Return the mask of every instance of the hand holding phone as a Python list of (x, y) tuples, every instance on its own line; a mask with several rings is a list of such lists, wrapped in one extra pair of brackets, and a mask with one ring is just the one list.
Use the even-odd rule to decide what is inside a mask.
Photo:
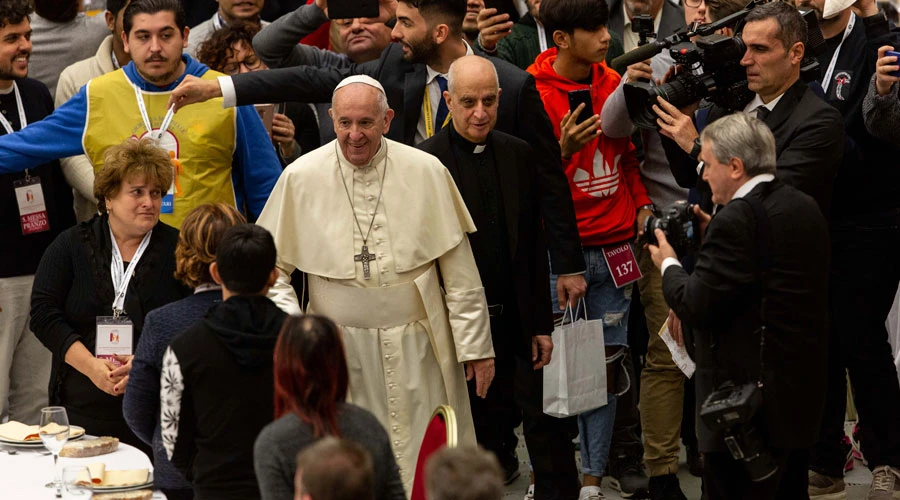
[(876, 75), (875, 86), (878, 94), (884, 96), (889, 94), (893, 85), (900, 80), (900, 51), (894, 51), (892, 46), (883, 46), (878, 49), (878, 58), (876, 62)]
[(592, 140), (600, 134), (599, 119), (593, 112), (589, 89), (569, 91), (570, 111), (564, 116), (560, 125), (560, 146), (563, 159), (568, 160), (574, 154), (580, 151)]
[(584, 104), (584, 107), (576, 119), (575, 125), (579, 125), (587, 119), (595, 115), (592, 108), (591, 93), (590, 89), (568, 91), (568, 96), (570, 111), (574, 114), (580, 104)]

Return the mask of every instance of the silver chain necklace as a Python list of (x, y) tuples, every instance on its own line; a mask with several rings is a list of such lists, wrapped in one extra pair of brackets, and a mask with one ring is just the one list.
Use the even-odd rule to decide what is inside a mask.
[[(384, 181), (386, 174), (387, 150), (387, 144), (384, 144), (385, 150), (385, 156), (383, 164), (383, 169), (378, 198), (376, 204), (370, 223), (367, 230), (364, 234), (359, 223), (348, 187), (345, 179), (343, 173), (340, 160), (340, 153), (337, 142), (335, 142), (336, 155), (338, 159), (337, 164), (340, 177), (353, 213), (353, 217), (357, 227), (363, 240), (363, 244), (360, 253), (354, 255), (354, 262), (361, 262), (363, 267), (363, 277), (367, 280), (371, 278), (370, 267), (370, 262), (376, 260), (376, 255), (369, 252), (367, 245), (367, 241), (370, 235), (381, 199), (382, 199)], [(373, 166), (377, 175), (377, 167)]]

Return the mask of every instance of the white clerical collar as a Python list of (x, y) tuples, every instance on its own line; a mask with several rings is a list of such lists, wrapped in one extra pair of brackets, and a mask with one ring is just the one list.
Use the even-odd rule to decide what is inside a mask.
[(8, 88), (4, 89), (0, 89), (0, 95), (6, 95), (12, 93), (15, 87), (14, 85), (10, 84), (10, 86)]
[(732, 197), (732, 200), (742, 198), (755, 188), (759, 184), (774, 181), (774, 174), (760, 174), (753, 177), (740, 187), (736, 191)]
[(783, 93), (777, 97), (773, 99), (768, 103), (763, 103), (762, 99), (759, 94), (755, 94), (754, 98), (747, 105), (744, 109), (744, 113), (755, 113), (757, 109), (761, 106), (767, 108), (770, 112), (773, 111), (777, 104), (784, 95)]
[[(624, 26), (623, 31), (630, 32), (630, 27), (632, 23), (631, 17), (625, 7), (625, 2), (622, 2), (622, 8), (624, 15)], [(654, 30), (658, 35), (661, 19), (662, 7), (657, 13), (654, 19)]]
[(378, 151), (373, 156), (367, 165), (363, 166), (358, 166), (349, 161), (344, 155), (345, 154), (338, 143), (335, 148), (337, 152), (340, 164), (347, 166), (350, 170), (352, 176), (352, 171), (361, 170), (365, 170), (375, 165), (379, 162), (382, 162), (387, 153), (387, 148), (386, 139), (382, 136)]
[[(427, 74), (426, 85), (430, 85), (433, 81), (438, 75), (442, 76), (446, 78), (448, 74), (444, 73), (440, 73), (433, 69), (428, 65), (426, 65)], [(462, 41), (466, 46), (466, 55), (472, 55), (474, 54), (473, 50), (469, 44), (464, 40)]]

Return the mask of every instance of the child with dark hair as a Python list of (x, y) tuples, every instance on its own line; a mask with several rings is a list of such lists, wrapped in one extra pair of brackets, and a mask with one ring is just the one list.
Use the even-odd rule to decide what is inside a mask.
[[(610, 42), (607, 26), (609, 13), (606, 2), (593, 0), (544, 0), (540, 7), (540, 17), (557, 47), (543, 52), (527, 70), (535, 77), (537, 87), (560, 144), (563, 168), (568, 179), (587, 268), (586, 314), (589, 320), (602, 320), (607, 364), (608, 400), (606, 405), (579, 415), (583, 480), (581, 500), (601, 499), (600, 481), (607, 464), (616, 410), (616, 397), (629, 390), (630, 380), (622, 365), (627, 346), (627, 330), (632, 284), (639, 274), (620, 281), (622, 274), (614, 275), (606, 261), (606, 255), (624, 255), (632, 268), (638, 267), (632, 251), (636, 222), (650, 214), (652, 206), (640, 176), (635, 149), (629, 137), (614, 139), (603, 134), (598, 117), (608, 97), (622, 80), (619, 74), (607, 67), (604, 61)], [(583, 103), (571, 110), (569, 96), (574, 90), (588, 93), (589, 106)], [(552, 304), (557, 305), (557, 276), (551, 275)]]
[(290, 500), (294, 498), (294, 478), (298, 463), (297, 454), (327, 436), (340, 437), (358, 444), (372, 456), (374, 467), (374, 500), (405, 500), (406, 496), (387, 432), (370, 412), (347, 402), (349, 375), (344, 347), (339, 329), (334, 322), (322, 315), (290, 316), (285, 322), (277, 342), (274, 355), (275, 409), (276, 421), (266, 426), (256, 439), (254, 464), (263, 500)]
[(260, 499), (260, 493), (253, 467), (253, 443), (262, 428), (273, 420), (273, 356), (276, 339), (287, 315), (265, 296), (277, 277), (275, 266), (276, 251), (272, 235), (262, 227), (251, 224), (241, 224), (230, 228), (223, 236), (209, 270), (214, 281), (222, 286), (222, 303), (212, 308), (205, 318), (172, 341), (163, 358), (160, 396), (162, 440), (168, 456), (177, 469), (192, 482), (196, 499)]

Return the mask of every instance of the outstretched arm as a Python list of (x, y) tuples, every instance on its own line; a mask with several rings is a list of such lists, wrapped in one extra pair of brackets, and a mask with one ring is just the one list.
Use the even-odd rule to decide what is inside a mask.
[(87, 101), (84, 87), (75, 96), (41, 121), (29, 124), (24, 128), (14, 133), (0, 136), (0, 174), (19, 172), (61, 158), (83, 154), (82, 138), (87, 112)]

